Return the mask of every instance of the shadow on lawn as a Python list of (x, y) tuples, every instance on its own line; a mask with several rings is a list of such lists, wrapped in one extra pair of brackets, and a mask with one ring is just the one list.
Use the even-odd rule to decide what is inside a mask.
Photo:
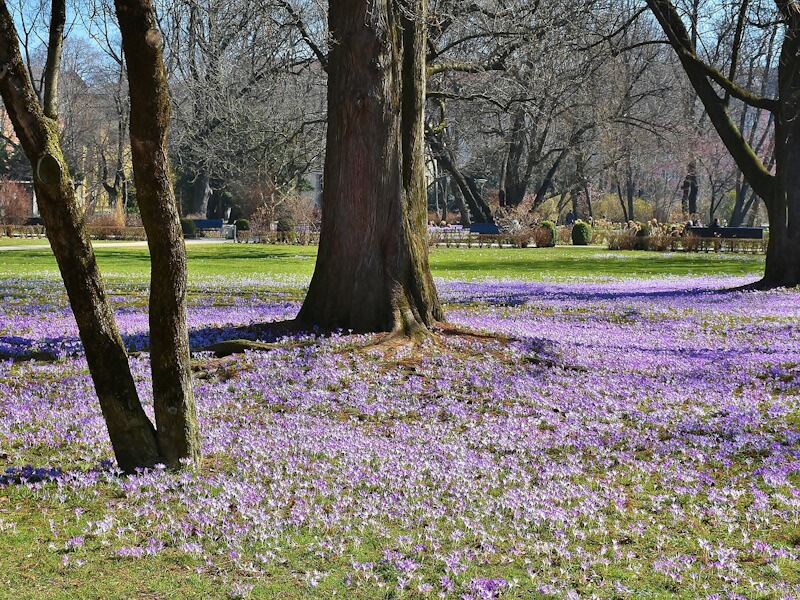
[(442, 295), (444, 300), (451, 304), (466, 304), (481, 303), (508, 306), (520, 306), (536, 301), (548, 300), (565, 301), (603, 301), (621, 299), (634, 299), (675, 300), (684, 298), (713, 297), (721, 299), (732, 298), (750, 290), (749, 286), (713, 289), (701, 287), (667, 290), (612, 290), (602, 291), (595, 289), (582, 289), (583, 286), (572, 284), (536, 283), (500, 283), (493, 284), (488, 290), (484, 288), (472, 295), (456, 289), (456, 295), (449, 297), (446, 290)]
[(121, 474), (112, 460), (104, 460), (95, 466), (88, 469), (70, 469), (65, 471), (58, 467), (35, 467), (29, 464), (21, 467), (7, 467), (0, 476), (0, 487), (17, 486), (40, 483), (48, 483), (56, 481), (70, 474), (78, 475), (106, 473), (111, 474)]
[[(674, 300), (700, 297), (724, 300), (742, 294), (748, 287), (713, 289), (695, 287), (682, 289), (628, 290), (600, 290), (595, 287), (572, 284), (501, 282), (487, 286), (484, 282), (472, 293), (468, 284), (466, 288), (459, 286), (449, 289), (443, 285), (442, 299), (452, 305), (487, 304), (501, 306), (519, 306), (544, 300), (585, 302), (630, 299)], [(213, 326), (194, 328), (189, 331), (189, 339), (192, 352), (202, 351), (214, 345), (238, 339), (271, 344), (287, 338), (326, 336), (337, 332), (301, 325), (292, 319), (235, 326)], [(80, 340), (77, 336), (48, 338), (36, 340), (15, 336), (0, 336), (0, 360), (26, 361), (31, 360), (50, 362), (64, 358), (83, 354)], [(130, 353), (144, 352), (149, 348), (149, 335), (145, 333), (123, 334), (123, 342)]]

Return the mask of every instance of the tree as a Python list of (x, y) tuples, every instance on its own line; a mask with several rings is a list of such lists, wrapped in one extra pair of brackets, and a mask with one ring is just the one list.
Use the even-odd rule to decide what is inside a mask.
[(131, 149), (138, 203), (146, 232), (151, 260), (151, 280), (149, 304), (151, 364), (157, 439), (167, 465), (178, 466), (183, 458), (197, 465), (200, 455), (199, 429), (191, 381), (189, 345), (186, 312), (187, 264), (179, 213), (173, 190), (167, 143), (170, 114), (170, 101), (162, 55), (162, 41), (150, 0), (115, 0), (129, 80)]
[[(126, 472), (164, 462), (171, 466), (178, 466), (180, 458), (196, 459), (196, 440), (183, 441), (180, 437), (189, 433), (186, 428), (180, 431), (170, 425), (182, 415), (173, 415), (170, 409), (176, 404), (171, 389), (175, 382), (161, 382), (153, 393), (157, 414), (166, 412), (170, 416), (162, 431), (157, 432), (143, 410), (129, 366), (124, 345), (105, 292), (67, 163), (64, 159), (58, 133), (58, 77), (66, 11), (64, 0), (52, 0), (48, 50), (41, 100), (37, 96), (20, 53), (14, 23), (5, 2), (0, 1), (0, 91), (16, 134), (33, 170), (35, 190), (52, 249), (58, 264), (78, 327), (88, 364), (118, 464)], [(156, 298), (160, 298), (162, 286), (173, 274), (161, 275), (162, 270), (179, 272), (180, 266), (163, 259), (165, 254), (161, 241), (167, 234), (159, 228), (172, 228), (172, 222), (149, 226), (148, 235), (156, 239), (150, 250), (160, 257), (154, 264), (153, 286)], [(167, 335), (156, 331), (153, 360), (154, 372), (162, 369), (163, 356), (174, 353), (164, 346)], [(181, 315), (168, 315), (154, 325), (167, 327), (182, 319)], [(177, 308), (158, 301), (159, 308), (169, 311)], [(139, 31), (142, 36), (151, 32), (147, 39), (153, 41), (152, 28)], [(151, 141), (137, 134), (140, 145), (147, 146)], [(151, 79), (141, 85), (151, 87)]]
[[(51, 246), (57, 261), (79, 329), (89, 367), (119, 466), (124, 470), (156, 464), (161, 460), (154, 429), (141, 406), (127, 360), (125, 349), (104, 289), (72, 181), (61, 150), (58, 134), (56, 103), (58, 60), (47, 60), (47, 68), (53, 70), (43, 94), (44, 102), (40, 103), (20, 54), (14, 24), (5, 2), (0, 2), (0, 62), (3, 66), (0, 89), (11, 122), (34, 172), (34, 187)], [(60, 53), (65, 12), (64, 0), (54, 0), (52, 5), (51, 46), (50, 55), (54, 57)]]
[(422, 331), (444, 317), (428, 266), (423, 127), (425, 82), (426, 0), (340, 0), (329, 4), (329, 29), (332, 41), (328, 58), (328, 121), (322, 214), (322, 229), (316, 269), (298, 318), (299, 323), (364, 332), (387, 331), (411, 334)]
[[(324, 118), (324, 73), (295, 25), (300, 13), (287, 13), (279, 1), (243, 0), (170, 0), (161, 13), (167, 34), (165, 50), (173, 99), (171, 154), (181, 177), (184, 214), (224, 215), (217, 202), (223, 189), (230, 190), (236, 197), (248, 194), (254, 182), (274, 184), (278, 192), (290, 189), (312, 164), (319, 164)], [(247, 206), (238, 206), (248, 214)]]
[[(797, 167), (800, 157), (800, 23), (800, 7), (795, 0), (775, 0), (774, 22), (783, 28), (783, 40), (778, 67), (778, 84), (775, 98), (767, 97), (740, 86), (736, 79), (738, 60), (734, 54), (726, 74), (701, 59), (675, 5), (670, 0), (647, 0), (647, 4), (661, 26), (717, 132), (750, 186), (766, 205), (770, 226), (765, 273), (757, 287), (797, 286), (800, 282), (800, 171)], [(775, 173), (770, 172), (732, 118), (729, 109), (732, 97), (751, 107), (771, 112), (774, 116), (775, 140)], [(769, 21), (765, 18), (766, 9), (761, 2), (742, 0), (739, 4), (739, 23), (742, 28), (749, 22), (759, 24)]]

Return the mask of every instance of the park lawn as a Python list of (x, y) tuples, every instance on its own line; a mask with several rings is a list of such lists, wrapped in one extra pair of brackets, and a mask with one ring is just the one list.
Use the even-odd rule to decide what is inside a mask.
[[(195, 380), (206, 459), (199, 473), (174, 475), (158, 471), (122, 478), (108, 464), (110, 449), (60, 281), (42, 251), (29, 251), (42, 268), (28, 272), (11, 252), (0, 255), (1, 342), (53, 349), (62, 358), (54, 363), (0, 361), (0, 465), (60, 467), (56, 480), (14, 482), (0, 488), (0, 598), (332, 598), (373, 599), (684, 598), (784, 598), (800, 596), (800, 368), (798, 291), (746, 292), (733, 289), (759, 276), (764, 257), (609, 252), (600, 248), (559, 247), (539, 250), (435, 249), (431, 259), (450, 324), (497, 335), (497, 339), (440, 335), (415, 348), (370, 346), (373, 336), (343, 336), (311, 343), (289, 340), (273, 351), (219, 360), (195, 356)], [(313, 267), (315, 248), (230, 245), (189, 247), (192, 285), (188, 318), (195, 346), (230, 336), (234, 326), (294, 316)], [(146, 347), (146, 253), (140, 248), (97, 246), (124, 336), (131, 349)], [(130, 359), (142, 391), (150, 387), (146, 354)]]
[[(533, 281), (616, 278), (646, 278), (670, 276), (760, 275), (763, 271), (764, 255), (712, 253), (665, 253), (630, 251), (610, 251), (602, 247), (558, 246), (554, 248), (499, 249), (495, 248), (434, 248), (429, 256), (434, 277), (446, 279), (509, 279)], [(308, 282), (313, 272), (317, 248), (313, 246), (238, 244), (189, 244), (188, 249), (190, 280), (221, 276), (240, 278), (263, 276), (292, 281)], [(134, 277), (144, 279), (149, 271), (149, 256), (146, 247), (109, 246), (102, 243), (95, 244), (98, 261), (105, 276), (110, 279)], [(34, 274), (44, 271), (55, 272), (55, 262), (48, 248), (0, 252), (0, 277)]]

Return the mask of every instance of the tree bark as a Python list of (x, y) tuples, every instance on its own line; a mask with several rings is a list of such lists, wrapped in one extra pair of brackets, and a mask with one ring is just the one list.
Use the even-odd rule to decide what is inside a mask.
[[(127, 360), (127, 355), (109, 303), (107, 299), (72, 181), (60, 147), (57, 119), (46, 116), (38, 100), (22, 60), (12, 19), (4, 1), (0, 4), (0, 91), (14, 129), (34, 172), (34, 186), (39, 207), (78, 327), (90, 371), (119, 467), (127, 472), (162, 462), (153, 426), (142, 409)], [(59, 68), (55, 60), (52, 65)]]
[(197, 174), (195, 180), (193, 188), (193, 193), (192, 214), (202, 215), (204, 218), (208, 216), (209, 201), (212, 195), (211, 182), (211, 178), (206, 166), (203, 166)]
[(315, 272), (298, 318), (301, 323), (329, 328), (350, 329), (357, 332), (394, 331), (410, 334), (423, 331), (444, 317), (429, 269), (426, 224), (427, 203), (425, 198), (423, 120), (425, 79), (425, 25), (427, 8), (425, 0), (340, 0), (329, 3), (329, 24), (332, 40), (329, 61), (327, 150), (325, 164), (321, 238)]
[(173, 190), (167, 151), (167, 140), (170, 112), (170, 102), (162, 56), (162, 40), (149, 0), (116, 0), (115, 4), (121, 32), (128, 73), (131, 105), (130, 130), (132, 158), (138, 202), (147, 237), (151, 260), (151, 285), (149, 305), (150, 344), (154, 407), (159, 445), (168, 466), (178, 468), (183, 460), (198, 466), (200, 457), (200, 436), (192, 387), (186, 309), (186, 286), (187, 278), (186, 255), (181, 229), (179, 213)]

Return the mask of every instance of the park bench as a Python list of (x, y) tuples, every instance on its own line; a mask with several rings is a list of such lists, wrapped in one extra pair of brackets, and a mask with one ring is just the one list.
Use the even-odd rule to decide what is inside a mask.
[(204, 236), (209, 234), (213, 237), (222, 237), (222, 230), (224, 222), (223, 219), (192, 219), (194, 223), (199, 236)]
[(493, 223), (472, 223), (469, 227), (470, 236), (477, 235), (477, 244), (479, 247), (497, 245), (502, 246), (508, 242), (508, 235), (501, 232), (497, 224)]
[(470, 233), (475, 233), (481, 235), (499, 235), (500, 231), (499, 227), (494, 223), (472, 223), (469, 227)]
[(693, 249), (706, 252), (713, 250), (717, 252), (724, 250), (735, 252), (743, 251), (748, 252), (765, 252), (767, 240), (764, 234), (764, 229), (760, 227), (686, 227), (682, 241), (683, 248), (688, 250)]

